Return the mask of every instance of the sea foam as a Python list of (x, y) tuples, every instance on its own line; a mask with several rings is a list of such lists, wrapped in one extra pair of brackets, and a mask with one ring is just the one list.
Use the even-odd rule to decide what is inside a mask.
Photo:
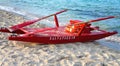
[(13, 7), (0, 5), (0, 9), (3, 10), (10, 12), (11, 12), (24, 16), (30, 18), (28, 19), (33, 19), (38, 18), (38, 16), (34, 14), (32, 14), (21, 9), (20, 9)]

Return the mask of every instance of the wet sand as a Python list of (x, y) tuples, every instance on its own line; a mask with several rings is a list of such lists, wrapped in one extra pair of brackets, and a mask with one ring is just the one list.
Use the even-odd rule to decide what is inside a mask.
[[(0, 33), (0, 66), (119, 66), (120, 64), (120, 51), (116, 51), (107, 47), (101, 45), (97, 42), (93, 42), (81, 43), (80, 42), (64, 44), (54, 45), (56, 44), (44, 45), (39, 45), (36, 43), (19, 42), (15, 41), (8, 41), (7, 38), (8, 34)], [(8, 12), (1, 10), (0, 11), (0, 26), (8, 27), (22, 22), (26, 20), (25, 17), (22, 16), (17, 14)], [(36, 26), (38, 25), (33, 25)]]

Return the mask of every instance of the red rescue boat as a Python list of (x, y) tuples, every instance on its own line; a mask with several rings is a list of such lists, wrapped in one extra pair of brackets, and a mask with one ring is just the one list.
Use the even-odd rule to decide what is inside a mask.
[[(91, 23), (99, 21), (108, 19), (115, 18), (115, 16), (111, 16), (102, 18), (94, 19), (96, 20), (91, 20), (86, 22), (78, 20), (70, 20), (70, 23), (64, 26), (59, 26), (58, 19), (57, 20), (57, 15), (63, 12), (67, 11), (67, 9), (66, 9), (64, 10), (63, 10), (54, 14), (37, 19), (24, 22), (20, 24), (13, 26), (9, 28), (3, 28), (3, 26), (0, 30), (1, 32), (5, 32), (12, 33), (15, 35), (11, 35), (9, 38), (9, 40), (21, 41), (28, 42), (44, 43), (47, 44), (56, 44), (65, 43), (80, 42), (87, 42), (96, 40), (104, 38), (118, 33), (115, 31), (111, 32), (99, 29), (99, 27), (95, 27), (91, 26)], [(45, 19), (49, 17), (52, 17), (50, 16), (54, 16), (54, 18), (56, 26), (53, 28), (25, 28), (25, 26), (27, 26), (31, 24), (35, 23), (43, 19)]]

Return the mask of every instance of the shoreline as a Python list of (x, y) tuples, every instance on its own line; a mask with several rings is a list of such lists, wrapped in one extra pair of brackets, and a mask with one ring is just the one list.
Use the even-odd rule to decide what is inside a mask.
[(40, 16), (33, 14), (27, 12), (14, 7), (7, 6), (3, 5), (0, 5), (0, 10), (6, 11), (11, 13), (16, 14), (22, 16), (27, 19), (35, 19), (39, 17), (40, 17)]
[[(115, 66), (119, 66), (120, 64), (120, 52), (109, 48), (99, 44), (99, 43), (95, 41), (95, 42), (80, 43), (80, 42), (64, 44), (55, 45), (57, 44), (45, 45), (37, 45), (36, 43), (32, 43), (12, 41), (7, 40), (6, 38), (8, 35), (9, 34), (0, 33), (1, 37), (0, 38), (0, 66), (51, 66), (85, 66), (104, 66), (104, 65), (108, 66), (110, 65)], [(2, 10), (0, 10), (0, 25), (3, 26), (8, 27), (14, 24), (20, 23), (26, 20), (27, 19), (23, 16), (13, 13)]]

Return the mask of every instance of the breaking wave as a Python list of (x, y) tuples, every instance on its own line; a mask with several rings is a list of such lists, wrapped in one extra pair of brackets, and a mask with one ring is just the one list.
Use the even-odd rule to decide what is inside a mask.
[(10, 12), (11, 12), (24, 16), (29, 18), (30, 19), (38, 18), (38, 16), (27, 12), (23, 10), (13, 7), (5, 6), (0, 5), (0, 9), (3, 10)]

